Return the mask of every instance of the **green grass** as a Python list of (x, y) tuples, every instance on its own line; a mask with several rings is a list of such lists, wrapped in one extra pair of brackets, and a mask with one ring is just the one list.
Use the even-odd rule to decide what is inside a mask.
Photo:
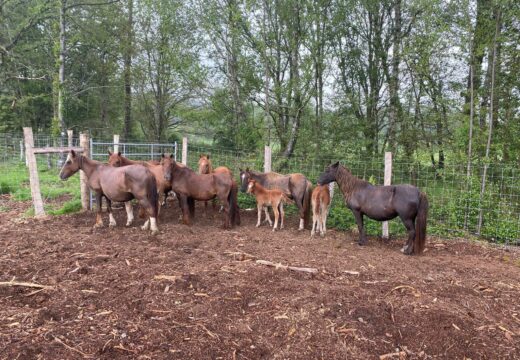
[[(59, 180), (59, 169), (47, 169), (45, 163), (38, 163), (38, 172), (40, 183), (40, 189), (46, 212), (52, 215), (59, 215), (71, 213), (79, 211), (81, 207), (79, 180), (79, 175), (74, 175), (66, 181)], [(13, 200), (20, 201), (28, 201), (32, 200), (28, 170), (23, 163), (8, 164), (0, 164), (0, 194), (11, 194)], [(67, 200), (55, 202), (54, 200), (63, 196), (67, 196)], [(32, 208), (26, 212), (27, 217), (35, 214)]]

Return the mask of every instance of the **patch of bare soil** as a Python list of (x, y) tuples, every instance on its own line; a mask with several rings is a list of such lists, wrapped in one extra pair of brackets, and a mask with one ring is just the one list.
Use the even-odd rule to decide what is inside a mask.
[[(310, 231), (298, 232), (295, 216), (287, 220), (287, 229), (274, 233), (266, 226), (255, 228), (256, 212), (242, 211), (242, 226), (229, 230), (221, 229), (222, 215), (211, 211), (205, 216), (199, 203), (195, 223), (191, 228), (180, 224), (177, 204), (169, 203), (160, 220), (161, 233), (154, 237), (138, 228), (143, 221), (125, 229), (125, 209), (116, 210), (117, 228), (93, 229), (94, 213), (84, 213), (38, 220), (15, 221), (14, 210), (0, 212), (0, 281), (17, 281), (49, 286), (45, 288), (0, 285), (0, 358), (11, 359), (135, 358), (168, 359), (339, 359), (520, 358), (520, 262), (519, 253), (463, 241), (429, 241), (425, 255), (408, 257), (399, 252), (403, 238), (386, 244), (372, 237), (367, 247), (359, 247), (353, 234), (329, 231), (325, 238), (310, 238)], [(291, 266), (316, 268), (317, 274), (295, 271), (258, 264), (257, 259)]]

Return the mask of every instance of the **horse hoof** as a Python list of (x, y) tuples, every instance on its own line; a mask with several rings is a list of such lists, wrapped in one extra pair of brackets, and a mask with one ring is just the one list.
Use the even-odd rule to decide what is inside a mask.
[(109, 228), (113, 228), (117, 226), (117, 224), (115, 223), (109, 223)]
[(152, 232), (151, 230), (151, 235), (154, 236), (159, 234), (159, 230), (153, 230)]
[(127, 222), (125, 226), (128, 227), (130, 227), (131, 226), (133, 222)]
[(93, 227), (94, 229), (103, 228), (104, 226), (104, 224), (102, 223), (96, 223)]
[(359, 242), (358, 241), (358, 245), (360, 246), (364, 246), (368, 243), (366, 241), (362, 242), (363, 241)]

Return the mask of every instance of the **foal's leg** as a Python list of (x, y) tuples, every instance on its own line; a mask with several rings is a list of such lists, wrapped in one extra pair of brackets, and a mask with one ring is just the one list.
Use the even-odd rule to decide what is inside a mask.
[(274, 203), (273, 204), (272, 208), (273, 206), (274, 217), (275, 217), (273, 229), (272, 231), (275, 231), (278, 225), (279, 218), (279, 214), (278, 205), (280, 204)]
[(111, 204), (111, 200), (106, 197), (105, 196), (107, 203), (107, 211), (109, 214), (109, 227), (115, 227), (117, 224), (113, 216), (112, 211)]
[(133, 211), (133, 207), (131, 201), (127, 201), (126, 203), (125, 201), (125, 208), (127, 215), (127, 219), (126, 226), (131, 226), (131, 225), (133, 222), (134, 218)]
[(101, 192), (96, 192), (96, 200), (97, 208), (96, 217), (96, 221), (94, 227), (95, 228), (103, 227), (104, 226), (102, 218), (102, 200), (103, 196)]
[(408, 238), (406, 243), (401, 250), (404, 254), (408, 255), (412, 254), (414, 249), (415, 229), (415, 219), (405, 219), (401, 218), (408, 232)]
[(316, 214), (314, 210), (314, 205), (313, 207), (313, 218), (312, 223), (311, 236), (314, 236), (316, 231), (317, 230), (319, 231), (319, 229), (317, 229), (316, 228), (318, 224), (318, 218), (319, 220), (318, 214)]
[(264, 206), (266, 220), (264, 221), (269, 223), (269, 226), (272, 226), (273, 224), (269, 214), (268, 207), (269, 206)]
[(283, 203), (284, 202), (280, 201), (279, 208), (281, 224), (280, 229), (283, 229), (284, 227), (284, 214)]
[(364, 231), (363, 220), (363, 215), (360, 211), (356, 211), (352, 210), (355, 217), (358, 228), (359, 234), (359, 245), (366, 245), (367, 241), (366, 236)]
[(258, 201), (257, 206), (257, 222), (256, 227), (259, 227), (261, 223), (262, 209), (263, 207)]

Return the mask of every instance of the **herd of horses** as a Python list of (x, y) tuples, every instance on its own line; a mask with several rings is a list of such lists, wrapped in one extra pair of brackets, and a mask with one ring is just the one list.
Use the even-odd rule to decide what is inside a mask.
[[(406, 254), (420, 254), (425, 247), (428, 206), (427, 196), (413, 185), (376, 186), (354, 176), (347, 167), (338, 162), (327, 167), (320, 176), (315, 187), (303, 174), (296, 173), (285, 175), (273, 172), (263, 173), (248, 169), (240, 169), (240, 187), (236, 181), (231, 170), (223, 166), (213, 169), (209, 155), (200, 155), (198, 173), (177, 161), (170, 155), (162, 155), (160, 161), (137, 161), (128, 159), (117, 152), (109, 152), (108, 162), (104, 163), (90, 159), (71, 150), (59, 174), (63, 181), (80, 170), (85, 174), (88, 185), (95, 194), (97, 207), (95, 227), (103, 227), (102, 212), (102, 198), (106, 199), (110, 227), (117, 226), (112, 211), (112, 202), (124, 202), (127, 215), (127, 227), (133, 223), (134, 218), (131, 200), (136, 199), (140, 206), (139, 217), (147, 218), (142, 230), (151, 230), (152, 234), (158, 233), (157, 219), (169, 193), (173, 192), (177, 198), (182, 212), (182, 222), (190, 226), (194, 215), (195, 201), (204, 201), (206, 212), (208, 201), (212, 201), (215, 209), (217, 198), (224, 214), (223, 228), (231, 228), (240, 224), (240, 211), (237, 199), (239, 189), (254, 195), (257, 201), (258, 219), (256, 227), (260, 225), (263, 210), (267, 221), (276, 231), (278, 224), (283, 228), (284, 214), (283, 203), (294, 203), (298, 209), (300, 230), (310, 226), (310, 212), (313, 212), (311, 236), (318, 232), (324, 237), (326, 230), (326, 222), (331, 200), (328, 184), (336, 182), (344, 197), (346, 206), (353, 212), (359, 231), (359, 245), (365, 245), (367, 241), (363, 221), (365, 216), (380, 221), (385, 221), (399, 217), (407, 229), (408, 238), (401, 251)], [(267, 206), (272, 207), (275, 218), (273, 227)]]

